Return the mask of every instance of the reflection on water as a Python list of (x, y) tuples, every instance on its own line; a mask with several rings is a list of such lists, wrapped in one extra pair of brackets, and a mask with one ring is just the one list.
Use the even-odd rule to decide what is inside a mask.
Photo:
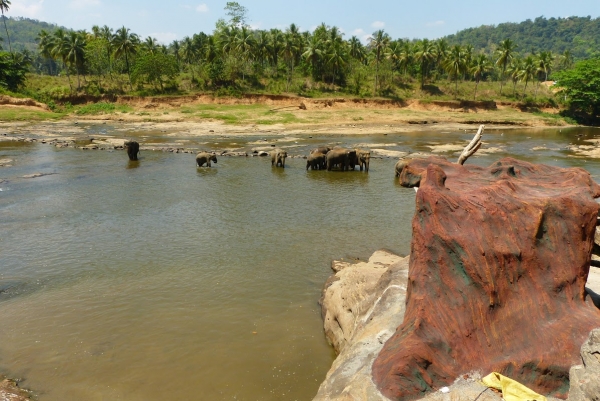
[[(0, 170), (0, 249), (0, 371), (21, 378), (45, 400), (98, 399), (156, 400), (161, 399), (311, 400), (333, 359), (332, 349), (326, 344), (317, 302), (332, 259), (355, 256), (365, 258), (381, 247), (407, 255), (410, 248), (410, 223), (414, 210), (414, 190), (399, 187), (394, 178), (395, 159), (372, 159), (369, 172), (306, 171), (306, 159), (288, 157), (285, 169), (271, 167), (269, 157), (220, 157), (217, 167), (196, 168), (194, 155), (144, 151), (143, 160), (129, 163), (125, 152), (83, 151), (55, 148), (46, 144), (0, 143), (0, 157), (14, 159), (14, 165)], [(597, 129), (562, 130), (486, 131), (484, 148), (498, 147), (499, 153), (470, 158), (469, 163), (488, 165), (502, 156), (514, 156), (535, 162), (587, 168), (596, 179), (600, 178), (600, 162), (569, 157), (568, 144), (600, 136)], [(277, 146), (294, 145), (287, 152), (298, 156), (317, 146), (336, 143), (408, 152), (432, 151), (432, 146), (470, 141), (473, 132), (439, 133), (418, 132), (384, 136), (297, 138)], [(228, 139), (227, 145), (250, 150), (261, 137)], [(32, 179), (21, 178), (36, 172), (55, 174)], [(155, 141), (168, 140), (167, 133), (156, 133)], [(209, 149), (219, 140), (205, 140), (212, 145), (198, 144)], [(453, 152), (439, 153), (454, 158)]]

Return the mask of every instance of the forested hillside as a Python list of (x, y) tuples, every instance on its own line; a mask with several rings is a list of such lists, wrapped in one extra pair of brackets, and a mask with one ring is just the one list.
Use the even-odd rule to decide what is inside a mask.
[[(10, 40), (13, 50), (17, 51), (28, 50), (34, 52), (38, 52), (38, 44), (36, 39), (41, 30), (45, 30), (51, 32), (59, 28), (57, 25), (32, 19), (19, 17), (5, 17), (7, 27), (10, 36)], [(1, 44), (4, 50), (8, 50), (9, 48), (8, 42), (6, 37), (6, 33), (3, 22), (0, 27), (0, 37), (2, 40)]]
[(518, 23), (503, 23), (496, 26), (485, 25), (475, 28), (466, 29), (444, 38), (451, 44), (472, 44), (477, 52), (483, 48), (486, 53), (491, 54), (502, 40), (509, 38), (518, 46), (518, 52), (522, 54), (543, 51), (551, 51), (556, 54), (562, 54), (568, 49), (576, 60), (590, 57), (600, 52), (600, 18), (593, 19), (589, 17), (547, 18), (542, 17)]

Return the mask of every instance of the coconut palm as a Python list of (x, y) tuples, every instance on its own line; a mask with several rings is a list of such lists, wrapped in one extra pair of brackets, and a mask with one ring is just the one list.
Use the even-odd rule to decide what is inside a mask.
[(70, 78), (70, 74), (67, 57), (68, 52), (67, 47), (68, 40), (66, 31), (62, 28), (58, 28), (54, 33), (51, 42), (51, 53), (53, 57), (61, 60), (64, 68), (66, 72), (71, 92), (73, 90)]
[(514, 56), (518, 46), (510, 39), (506, 39), (501, 42), (499, 47), (496, 51), (497, 58), (496, 65), (500, 66), (502, 71), (500, 91), (500, 95), (502, 95), (502, 91), (505, 73), (507, 67)]
[(521, 81), (525, 82), (525, 86), (523, 92), (523, 97), (525, 94), (528, 82), (534, 79), (538, 70), (538, 67), (535, 60), (534, 56), (530, 55), (523, 61), (519, 75)]
[[(47, 59), (52, 60), (54, 59), (52, 51), (53, 45), (53, 36), (46, 31), (42, 29), (38, 34), (36, 39), (38, 42), (38, 48), (41, 56)], [(50, 64), (50, 75), (53, 75), (52, 66), (52, 61)]]
[(5, 28), (8, 41), (9, 45), (10, 52), (12, 53), (12, 49), (6, 23), (6, 17), (4, 16), (4, 12), (9, 10), (9, 5), (10, 7), (11, 3), (9, 0), (0, 0), (0, 9)]
[(375, 85), (374, 90), (377, 94), (379, 84), (378, 80), (379, 76), (379, 65), (383, 58), (388, 45), (389, 45), (390, 39), (389, 35), (383, 30), (379, 30), (374, 32), (370, 38), (369, 45), (373, 53), (374, 58), (376, 66), (375, 77)]
[(349, 41), (348, 43), (349, 47), (349, 55), (355, 59), (361, 62), (364, 62), (366, 58), (366, 55), (364, 47), (360, 41), (356, 36), (352, 36)]
[(324, 53), (323, 44), (321, 40), (318, 36), (313, 34), (309, 39), (305, 45), (304, 51), (302, 57), (310, 64), (312, 69), (313, 77), (317, 74), (318, 70), (318, 66)]
[(159, 48), (160, 46), (155, 38), (148, 36), (141, 45), (142, 48), (147, 52), (151, 54), (156, 54), (160, 50)]
[(466, 69), (465, 56), (464, 49), (459, 45), (454, 45), (450, 50), (445, 60), (444, 67), (450, 76), (453, 76), (455, 80), (455, 97), (459, 96), (458, 95), (458, 79)]
[(424, 87), (424, 81), (428, 74), (430, 65), (435, 59), (436, 55), (435, 48), (433, 43), (427, 39), (423, 39), (417, 43), (416, 48), (414, 55), (415, 60), (419, 64), (419, 68), (421, 76), (421, 89), (425, 88)]
[(446, 69), (444, 65), (450, 50), (448, 42), (444, 39), (440, 39), (436, 41), (435, 40), (434, 44), (435, 70), (442, 72)]
[(274, 67), (276, 76), (278, 71), (279, 55), (281, 54), (284, 44), (284, 39), (282, 31), (278, 29), (270, 29), (270, 44), (269, 48), (270, 52), (269, 57), (271, 63)]
[(471, 66), (470, 71), (473, 75), (475, 82), (474, 100), (476, 100), (477, 89), (480, 81), (485, 73), (493, 69), (493, 67), (490, 62), (487, 56), (483, 54), (479, 54), (473, 61), (472, 68)]
[(561, 56), (560, 57), (560, 66), (564, 69), (568, 69), (572, 67), (573, 65), (573, 56), (570, 50), (565, 50)]
[(264, 68), (265, 66), (265, 61), (267, 61), (269, 56), (269, 47), (270, 39), (269, 34), (266, 30), (261, 30), (256, 33), (254, 54), (258, 62), (260, 62), (261, 67)]
[(139, 37), (134, 33), (130, 33), (130, 29), (126, 28), (124, 26), (118, 29), (113, 37), (112, 43), (114, 50), (114, 56), (119, 58), (124, 56), (130, 85), (130, 89), (133, 90), (131, 79), (130, 66), (130, 57), (137, 53), (137, 49), (139, 44)]
[(74, 32), (76, 31), (70, 31), (68, 35), (65, 35), (63, 39), (64, 43), (61, 50), (65, 53), (65, 59), (70, 66), (75, 68), (77, 76), (78, 91), (81, 87), (80, 82), (80, 73), (84, 63), (84, 58), (86, 42), (86, 32), (84, 31)]
[(513, 85), (513, 96), (516, 96), (516, 86), (519, 81), (522, 68), (523, 60), (518, 57), (514, 57), (508, 67), (506, 71), (511, 78)]
[(197, 59), (198, 55), (192, 39), (186, 36), (182, 41), (181, 46), (181, 56), (183, 61), (188, 67), (191, 73), (191, 79), (190, 88), (195, 79), (194, 76), (194, 69), (193, 67)]
[[(246, 65), (253, 54), (255, 45), (254, 36), (253, 32), (246, 26), (242, 26), (238, 31), (235, 39), (236, 49), (243, 60)], [(245, 68), (242, 68), (242, 80), (245, 81)]]

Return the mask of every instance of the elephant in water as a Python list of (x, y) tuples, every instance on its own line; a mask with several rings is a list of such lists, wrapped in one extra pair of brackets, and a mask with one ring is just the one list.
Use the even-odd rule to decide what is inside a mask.
[(271, 165), (274, 166), (280, 166), (285, 169), (285, 160), (287, 156), (287, 152), (284, 150), (277, 148), (278, 149), (274, 149), (271, 153)]
[(368, 173), (371, 154), (371, 152), (366, 150), (359, 149), (355, 149), (356, 151), (356, 155), (357, 163), (360, 167), (360, 171), (363, 171), (363, 166), (364, 168), (366, 173), (367, 171)]
[(325, 155), (332, 149), (329, 147), (319, 147), (310, 151), (310, 154), (321, 153)]
[(138, 159), (137, 154), (138, 156), (139, 150), (139, 143), (135, 141), (124, 141), (124, 146), (127, 152), (130, 161), (137, 161)]
[(355, 167), (350, 163), (356, 159), (356, 149), (335, 148), (330, 151), (326, 154), (327, 164), (327, 170), (330, 171), (335, 165), (339, 165), (341, 171), (347, 170), (350, 166)]
[(217, 163), (217, 160), (216, 155), (206, 152), (201, 152), (196, 155), (196, 163), (198, 167), (202, 167), (205, 163), (207, 167), (211, 167), (211, 161)]
[(310, 169), (309, 168), (309, 166), (313, 170), (317, 170), (325, 169), (326, 165), (326, 155), (318, 152), (314, 153), (310, 152), (312, 153), (307, 157), (307, 163), (306, 170)]

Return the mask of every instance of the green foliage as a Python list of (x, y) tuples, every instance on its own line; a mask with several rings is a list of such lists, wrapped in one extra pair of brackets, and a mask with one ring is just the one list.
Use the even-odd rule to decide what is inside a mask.
[(79, 115), (88, 115), (107, 114), (111, 114), (117, 112), (124, 112), (131, 111), (131, 107), (120, 105), (114, 103), (102, 102), (97, 103), (93, 103), (78, 107), (75, 109), (75, 113)]
[(451, 44), (462, 44), (469, 43), (473, 45), (476, 52), (482, 50), (489, 54), (495, 51), (498, 43), (510, 37), (522, 55), (532, 51), (551, 51), (557, 54), (562, 54), (568, 50), (575, 59), (587, 58), (600, 50), (600, 18), (593, 19), (589, 17), (552, 18), (548, 19), (539, 16), (533, 21), (529, 19), (520, 23), (503, 23), (496, 26), (492, 25), (485, 25), (475, 28), (466, 29), (444, 38)]
[(600, 116), (600, 57), (576, 63), (573, 69), (560, 72), (556, 74), (557, 86), (563, 90), (559, 94), (565, 97), (569, 105), (572, 112), (586, 119), (597, 122)]
[(152, 53), (147, 51), (140, 54), (136, 59), (136, 61), (132, 69), (132, 78), (133, 82), (137, 82), (141, 81), (155, 85), (159, 84), (161, 92), (164, 92), (164, 87), (165, 81), (172, 80), (178, 73), (177, 63), (175, 58), (173, 56), (159, 52)]
[(0, 86), (1, 86), (11, 91), (17, 91), (25, 83), (26, 75), (28, 71), (30, 63), (30, 60), (21, 53), (14, 53), (0, 52)]

